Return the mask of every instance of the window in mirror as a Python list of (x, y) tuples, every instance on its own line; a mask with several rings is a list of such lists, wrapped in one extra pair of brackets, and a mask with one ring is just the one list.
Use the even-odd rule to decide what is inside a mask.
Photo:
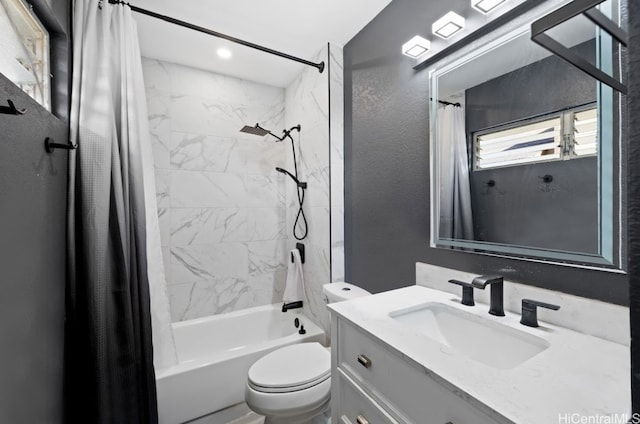
[(516, 123), (502, 126), (485, 131), (476, 132), (473, 137), (474, 141), (474, 170), (478, 170), (566, 159), (597, 155), (597, 106), (590, 106), (586, 109), (580, 108), (556, 113), (539, 118), (532, 118)]
[(480, 135), (477, 132), (474, 138), (474, 156), (475, 162), (474, 166), (476, 170), (552, 160), (557, 160), (561, 158), (562, 136), (562, 121), (560, 116), (555, 117), (538, 122), (522, 124), (508, 129), (499, 129)]
[(49, 37), (45, 28), (33, 13), (30, 7), (21, 0), (0, 0), (0, 72), (49, 111), (50, 109)]
[(598, 132), (598, 114), (596, 108), (592, 108), (574, 114), (572, 138), (573, 143), (571, 152), (573, 156), (583, 157), (584, 156), (592, 156), (597, 154), (597, 150), (598, 140), (597, 136)]

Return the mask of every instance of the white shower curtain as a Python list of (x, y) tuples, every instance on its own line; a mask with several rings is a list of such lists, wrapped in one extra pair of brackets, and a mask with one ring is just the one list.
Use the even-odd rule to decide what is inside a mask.
[[(172, 331), (161, 250), (160, 235), (157, 212), (154, 169), (140, 52), (136, 25), (130, 7), (91, 0), (75, 0), (74, 5), (74, 36), (73, 91), (71, 114), (71, 139), (80, 145), (77, 159), (73, 158), (72, 166), (78, 166), (77, 185), (94, 185), (94, 181), (107, 178), (108, 168), (103, 165), (116, 155), (129, 162), (121, 165), (125, 173), (128, 165), (131, 174), (124, 177), (142, 180), (143, 198), (135, 201), (144, 201), (144, 217), (146, 233), (146, 268), (148, 277), (154, 361), (154, 368), (159, 369), (177, 363)], [(98, 193), (99, 188), (91, 187), (97, 197), (108, 203), (109, 193)], [(96, 201), (89, 208), (101, 208), (106, 205), (97, 199), (84, 199), (89, 202)], [(100, 215), (97, 220), (104, 223), (105, 217)], [(103, 210), (96, 215), (107, 213)]]
[(463, 107), (448, 105), (439, 107), (437, 128), (440, 181), (440, 221), (439, 234), (440, 238), (474, 240), (473, 225), (469, 178), (469, 165), (467, 149), (464, 114)]

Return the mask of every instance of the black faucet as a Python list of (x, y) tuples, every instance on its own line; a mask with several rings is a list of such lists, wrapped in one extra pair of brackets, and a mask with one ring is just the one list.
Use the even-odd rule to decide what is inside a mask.
[(288, 303), (283, 303), (282, 310), (282, 312), (286, 312), (291, 309), (302, 308), (303, 306), (303, 301), (296, 301)]
[(463, 282), (458, 280), (452, 279), (447, 282), (461, 286), (462, 286), (462, 295), (461, 304), (468, 306), (475, 306), (474, 297), (474, 286), (470, 283)]
[(474, 278), (471, 284), (474, 288), (485, 289), (487, 285), (491, 285), (490, 302), (490, 307), (489, 314), (497, 316), (505, 316), (503, 305), (503, 291), (504, 281), (502, 276), (492, 275), (485, 275)]
[(541, 307), (553, 310), (557, 310), (560, 309), (560, 306), (543, 302), (533, 300), (529, 299), (522, 299), (522, 314), (520, 323), (526, 326), (533, 327), (538, 327), (537, 314), (537, 307)]

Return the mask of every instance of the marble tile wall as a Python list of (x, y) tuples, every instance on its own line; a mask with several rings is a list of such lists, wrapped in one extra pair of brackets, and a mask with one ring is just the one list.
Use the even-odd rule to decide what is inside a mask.
[(285, 127), (285, 90), (165, 62), (142, 58), (156, 171), (158, 210), (172, 319), (177, 321), (226, 312), (281, 301), (286, 273), (287, 219), (283, 176), (274, 171), (275, 166), (284, 166), (290, 147), (271, 139), (240, 133), (241, 126), (259, 124), (278, 133)]
[[(306, 181), (308, 185), (304, 202), (304, 210), (307, 218), (309, 229), (307, 238), (303, 241), (306, 247), (306, 262), (303, 267), (309, 300), (304, 307), (304, 313), (326, 330), (329, 331), (329, 320), (322, 294), (322, 285), (331, 281), (331, 243), (330, 160), (329, 107), (329, 74), (326, 70), (322, 75), (314, 68), (308, 67), (287, 87), (285, 94), (285, 122), (287, 128), (299, 124), (302, 128), (299, 140), (295, 136), (298, 155), (298, 170), (301, 181)], [(286, 188), (288, 244), (287, 249), (294, 248), (296, 241), (292, 234), (292, 230), (298, 208), (295, 186), (291, 181), (287, 181)], [(329, 61), (329, 48), (325, 45), (311, 60), (315, 62)], [(286, 157), (287, 169), (294, 169), (290, 150)]]

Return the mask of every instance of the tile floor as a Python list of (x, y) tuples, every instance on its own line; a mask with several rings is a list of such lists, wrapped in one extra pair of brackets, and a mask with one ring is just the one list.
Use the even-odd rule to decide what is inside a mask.
[(213, 414), (201, 417), (184, 424), (264, 424), (264, 417), (255, 413), (249, 409), (246, 403), (239, 404)]
[(228, 424), (263, 424), (264, 422), (264, 417), (257, 414), (253, 412), (250, 412), (250, 413), (244, 416), (229, 422)]

